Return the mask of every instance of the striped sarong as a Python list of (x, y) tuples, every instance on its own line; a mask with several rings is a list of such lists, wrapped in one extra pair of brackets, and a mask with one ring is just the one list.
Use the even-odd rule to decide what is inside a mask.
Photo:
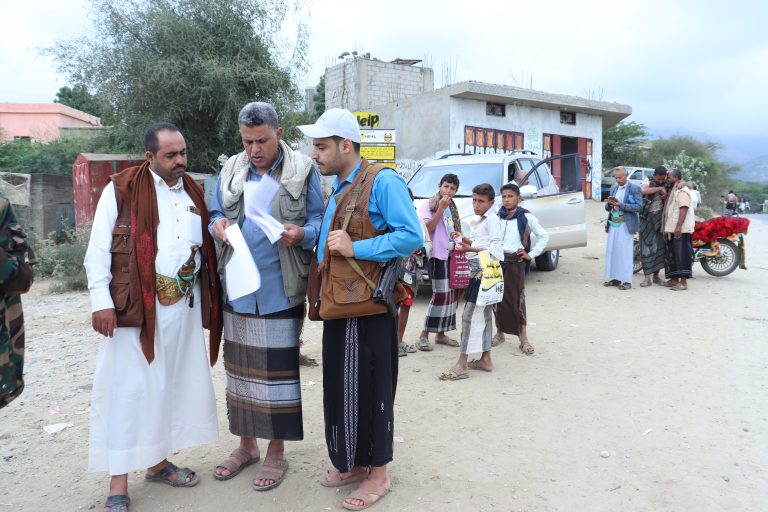
[(655, 273), (665, 268), (666, 245), (661, 227), (663, 213), (662, 209), (657, 211), (649, 212), (641, 222), (640, 239), (641, 257), (643, 274), (647, 276)]
[(427, 332), (442, 332), (451, 331), (456, 329), (456, 292), (449, 287), (449, 279), (448, 260), (441, 260), (434, 258), (429, 258), (431, 283), (433, 291), (432, 297), (427, 310), (423, 330)]
[(299, 364), (299, 336), (302, 328), (304, 313), (302, 305), (285, 311), (263, 316), (237, 313), (226, 307), (224, 313), (224, 360), (227, 377), (226, 395), (230, 428), (231, 433), (239, 436), (283, 440), (303, 440), (303, 432)]
[[(491, 350), (493, 333), (493, 311), (496, 305), (477, 306), (476, 301), (480, 290), (481, 282), (481, 277), (472, 277), (465, 293), (465, 302), (462, 317), (462, 326), (460, 346), (460, 354), (487, 352)], [(477, 260), (470, 260), (471, 265)]]
[(692, 262), (693, 258), (692, 237), (692, 233), (682, 233), (681, 238), (677, 239), (671, 234), (666, 246), (667, 249), (665, 274), (668, 279), (675, 278), (685, 278), (687, 279), (692, 277)]

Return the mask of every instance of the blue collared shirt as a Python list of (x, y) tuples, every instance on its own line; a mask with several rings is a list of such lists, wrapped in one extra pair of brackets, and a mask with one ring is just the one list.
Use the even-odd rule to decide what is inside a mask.
[[(370, 222), (379, 230), (388, 230), (388, 232), (372, 238), (353, 242), (354, 259), (367, 260), (384, 262), (394, 257), (407, 257), (423, 246), (423, 235), (419, 220), (402, 177), (390, 168), (385, 168), (377, 174), (372, 188), (368, 209)], [(336, 208), (336, 196), (352, 183), (360, 169), (361, 160), (347, 178), (339, 184), (338, 177), (334, 184), (334, 191), (329, 200), (323, 220), (318, 243), (318, 262), (322, 261), (330, 224)]]
[[(260, 314), (264, 315), (289, 309), (291, 305), (285, 293), (277, 243), (272, 244), (261, 229), (246, 217), (243, 222), (241, 230), (246, 242), (251, 249), (251, 253), (261, 276), (261, 287), (254, 293), (227, 302), (236, 313)], [(307, 212), (307, 220), (303, 227), (305, 236), (298, 246), (305, 250), (312, 250), (317, 239), (323, 214), (323, 202), (318, 172), (313, 167), (308, 186), (306, 206)], [(217, 180), (215, 192), (212, 196), (209, 207), (210, 222), (208, 231), (212, 232), (213, 223), (224, 216), (221, 204), (221, 175)], [(248, 180), (259, 181), (263, 178), (249, 162), (249, 171)], [(269, 171), (270, 175), (283, 160), (279, 158)], [(271, 214), (271, 202), (267, 207)]]

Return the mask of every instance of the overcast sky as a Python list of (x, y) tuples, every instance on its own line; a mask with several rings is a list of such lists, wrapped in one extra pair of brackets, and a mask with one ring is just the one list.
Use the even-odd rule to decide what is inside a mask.
[[(401, 58), (422, 59), (434, 69), (436, 89), (450, 82), (469, 80), (527, 86), (549, 92), (591, 97), (631, 105), (634, 114), (629, 119), (646, 124), (650, 129), (663, 134), (701, 132), (716, 138), (768, 137), (768, 103), (765, 98), (768, 85), (768, 3), (764, 0), (735, 0), (728, 2), (705, 0), (654, 0), (627, 2), (611, 0), (552, 0), (545, 2), (510, 0), (459, 1), (445, 0), (366, 2), (347, 0), (313, 0), (305, 14), (312, 31), (309, 56), (311, 68), (302, 85), (314, 85), (327, 66), (342, 52), (356, 50), (386, 61)], [(88, 0), (4, 0), (0, 13), (0, 101), (35, 102), (52, 101), (59, 87), (66, 84), (51, 61), (39, 56), (37, 49), (59, 39), (68, 39), (85, 34), (89, 27)]]

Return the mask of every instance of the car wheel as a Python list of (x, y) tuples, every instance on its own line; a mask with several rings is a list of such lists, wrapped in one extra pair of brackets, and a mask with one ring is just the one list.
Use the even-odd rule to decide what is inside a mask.
[(552, 271), (556, 269), (558, 265), (559, 261), (559, 250), (552, 250), (550, 251), (546, 251), (539, 256), (535, 258), (536, 268), (543, 271)]

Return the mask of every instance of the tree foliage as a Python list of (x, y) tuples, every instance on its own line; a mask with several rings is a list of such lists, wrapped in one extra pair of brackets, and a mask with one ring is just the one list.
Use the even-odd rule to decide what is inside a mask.
[(653, 166), (663, 163), (667, 168), (677, 168), (682, 171), (684, 179), (696, 183), (702, 195), (702, 202), (719, 212), (719, 196), (730, 188), (733, 183), (731, 175), (739, 169), (738, 165), (723, 162), (718, 159), (717, 154), (720, 145), (710, 141), (700, 141), (687, 136), (675, 136), (664, 139), (654, 140), (650, 150), (650, 156), (654, 162)]
[(103, 126), (112, 125), (115, 121), (115, 116), (111, 105), (103, 98), (95, 96), (89, 92), (85, 85), (80, 84), (73, 87), (64, 86), (60, 88), (56, 94), (56, 98), (55, 102), (68, 106), (95, 116), (100, 118)]
[(649, 135), (646, 127), (642, 124), (633, 122), (621, 122), (603, 132), (603, 166), (606, 168), (612, 168), (621, 165), (640, 166), (644, 166), (647, 156), (642, 146)]
[(326, 86), (325, 79), (325, 74), (323, 74), (320, 79), (316, 88), (315, 93), (313, 98), (315, 115), (319, 117), (324, 113), (326, 109), (325, 96), (325, 90)]
[(299, 11), (300, 1), (266, 0), (124, 0), (118, 3), (107, 0), (92, 0), (95, 36), (57, 43), (48, 50), (72, 83), (85, 86), (112, 106), (118, 121), (115, 125), (116, 135), (137, 150), (141, 149), (144, 131), (152, 122), (167, 121), (177, 124), (187, 140), (191, 169), (200, 171), (217, 169), (217, 156), (241, 150), (237, 133), (237, 114), (245, 103), (256, 100), (271, 102), (281, 115), (295, 110), (300, 97), (296, 82), (296, 75), (306, 69), (307, 27), (299, 23), (295, 42), (289, 44), (278, 32), (288, 16)]
[(607, 169), (620, 165), (647, 167), (655, 167), (663, 164), (668, 168), (677, 168), (682, 171), (685, 179), (696, 183), (702, 195), (703, 202), (719, 212), (719, 195), (733, 184), (731, 174), (737, 170), (739, 166), (718, 160), (717, 152), (720, 147), (716, 142), (700, 141), (688, 136), (675, 136), (650, 140), (648, 131), (644, 125), (636, 122), (623, 122), (603, 132), (603, 166)]
[(110, 146), (110, 142), (102, 138), (85, 139), (77, 138), (63, 138), (46, 143), (37, 141), (15, 140), (0, 143), (0, 171), (6, 172), (29, 173), (48, 173), (66, 175), (70, 175), (72, 171), (72, 166), (78, 154), (84, 152), (114, 152), (114, 146)]

